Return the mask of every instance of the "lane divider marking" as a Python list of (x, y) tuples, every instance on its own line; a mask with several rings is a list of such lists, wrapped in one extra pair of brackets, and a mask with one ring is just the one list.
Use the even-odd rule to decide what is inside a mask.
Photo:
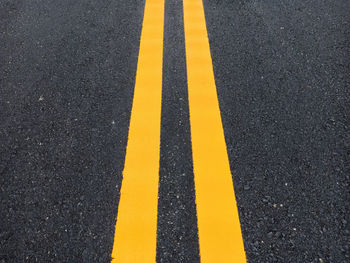
[(246, 259), (240, 225), (238, 212), (233, 185), (221, 119), (208, 38), (204, 10), (202, 0), (183, 0), (184, 13), (185, 38), (190, 117), (193, 161), (197, 210), (200, 254), (202, 263), (216, 262), (244, 263)]
[(141, 263), (156, 262), (156, 256), (157, 208), (158, 198), (159, 164), (161, 116), (163, 41), (164, 7), (164, 0), (146, 0), (144, 14), (140, 45), (133, 102), (131, 114), (122, 185), (121, 189), (112, 255), (112, 263)]

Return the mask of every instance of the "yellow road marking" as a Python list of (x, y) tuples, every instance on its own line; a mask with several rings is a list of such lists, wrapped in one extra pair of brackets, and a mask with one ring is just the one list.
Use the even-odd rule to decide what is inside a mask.
[(202, 0), (183, 0), (184, 7), (185, 40), (186, 50), (187, 70), (190, 116), (192, 145), (196, 195), (200, 254), (202, 263), (213, 262), (230, 262), (241, 263), (246, 261), (233, 185), (218, 102), (213, 70)]
[(145, 263), (156, 261), (156, 242), (157, 214), (160, 137), (161, 103), (162, 77), (163, 41), (164, 0), (146, 0), (140, 46), (133, 102), (123, 176), (112, 255), (112, 262)]

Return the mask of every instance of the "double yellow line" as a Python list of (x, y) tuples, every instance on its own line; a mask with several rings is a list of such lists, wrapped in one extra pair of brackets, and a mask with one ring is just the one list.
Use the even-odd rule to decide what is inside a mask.
[[(246, 261), (237, 208), (221, 119), (207, 34), (203, 5), (201, 0), (183, 0), (188, 88), (192, 146), (198, 225), (198, 231), (201, 262), (215, 262), (222, 263), (229, 262), (242, 263)], [(112, 263), (122, 263), (126, 262), (139, 263), (156, 262), (157, 211), (160, 138), (163, 44), (164, 0), (146, 0), (135, 87), (123, 176), (112, 255)]]

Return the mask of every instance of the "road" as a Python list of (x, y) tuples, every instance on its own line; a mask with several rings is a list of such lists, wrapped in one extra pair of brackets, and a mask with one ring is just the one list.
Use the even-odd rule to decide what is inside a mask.
[[(249, 263), (292, 262), (347, 263), (350, 259), (350, 159), (350, 2), (346, 0), (293, 0), (289, 1), (235, 0), (200, 0), (146, 0), (148, 4), (160, 2), (162, 12), (152, 12), (146, 21), (145, 0), (62, 0), (0, 0), (0, 263), (16, 262), (111, 262), (115, 244), (123, 244), (115, 229), (137, 229), (119, 222), (130, 222), (130, 213), (139, 213), (136, 219), (150, 215), (150, 235), (144, 235), (149, 242), (135, 250), (135, 256), (147, 244), (154, 262), (225, 262), (208, 260), (213, 255), (223, 259), (227, 250), (216, 247), (212, 238), (206, 239), (205, 221), (209, 216), (213, 218), (212, 230), (213, 234), (238, 228), (233, 237), (244, 245), (242, 252)], [(130, 175), (135, 167), (152, 176), (145, 187), (130, 187), (136, 180)], [(137, 96), (143, 74), (152, 81), (152, 92)], [(132, 161), (133, 137), (145, 136), (144, 145), (137, 144), (138, 166)], [(207, 86), (214, 95), (201, 101), (196, 94)], [(205, 15), (205, 21), (200, 20), (185, 3), (200, 3), (194, 10)], [(220, 222), (226, 210), (232, 209), (232, 225)], [(202, 178), (213, 173), (211, 169), (219, 170), (210, 183), (201, 184)], [(205, 151), (205, 142), (219, 141), (214, 151)], [(124, 240), (143, 234), (144, 230), (125, 233)], [(203, 54), (208, 55), (202, 64), (190, 62)], [(192, 43), (200, 41), (205, 53), (200, 53)], [(218, 239), (230, 245), (232, 233)], [(147, 34), (148, 21), (153, 21), (150, 27), (158, 35)], [(229, 184), (220, 184), (223, 174), (230, 177)], [(121, 251), (126, 253), (132, 247), (120, 245)], [(229, 199), (220, 196), (227, 186)], [(151, 38), (151, 47), (139, 48)], [(198, 119), (197, 108), (207, 115)], [(134, 211), (133, 204), (147, 204)], [(193, 72), (202, 74), (197, 83)], [(231, 199), (230, 208), (222, 204)], [(139, 198), (131, 202), (127, 195)], [(117, 262), (136, 262), (124, 259)], [(151, 131), (146, 137), (144, 130)]]

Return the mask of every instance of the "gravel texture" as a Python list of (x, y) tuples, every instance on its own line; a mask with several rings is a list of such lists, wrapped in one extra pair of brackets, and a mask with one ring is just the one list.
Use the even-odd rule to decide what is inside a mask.
[[(36, 262), (89, 263), (110, 261), (132, 101), (144, 6), (144, 0), (60, 0), (0, 0), (0, 263)], [(244, 242), (249, 263), (281, 262), (346, 263), (350, 261), (350, 192), (350, 128), (350, 2), (346, 0), (292, 0), (288, 1), (256, 0), (204, 0), (205, 13), (222, 118), (241, 222)], [(165, 16), (162, 117), (157, 246), (157, 262), (199, 262), (199, 255), (188, 106), (182, 8), (182, 0), (166, 0)]]

